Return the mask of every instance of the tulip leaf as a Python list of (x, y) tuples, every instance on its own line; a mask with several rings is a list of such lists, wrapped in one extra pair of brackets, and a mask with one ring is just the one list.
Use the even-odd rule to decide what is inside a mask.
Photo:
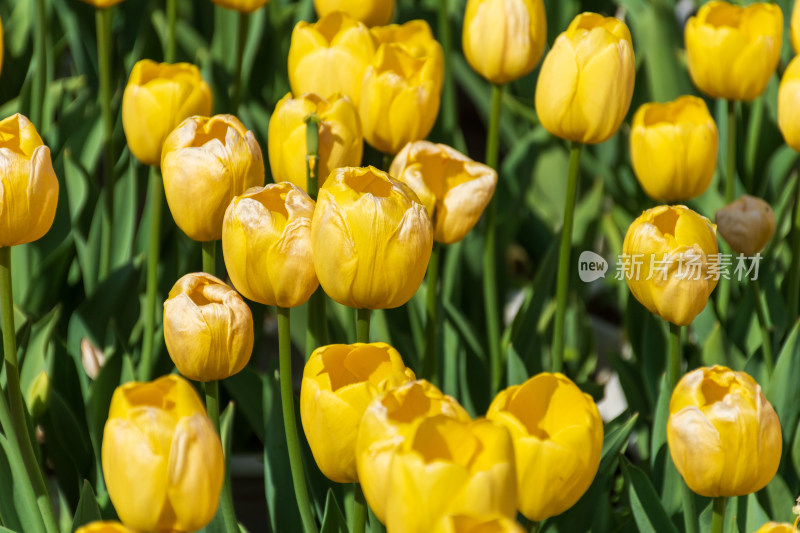
[(265, 438), (263, 405), (262, 398), (263, 390), (262, 377), (249, 367), (245, 367), (242, 371), (225, 379), (223, 383), (227, 391), (234, 400), (248, 424), (263, 444)]
[(31, 338), (25, 350), (25, 356), (21, 363), (20, 388), (25, 396), (35, 378), (43, 371), (48, 372), (48, 376), (53, 373), (48, 362), (53, 350), (50, 345), (56, 327), (61, 314), (61, 307), (56, 307), (32, 326)]
[(323, 519), (320, 533), (348, 533), (348, 527), (345, 519), (332, 490), (329, 490), (327, 494)]
[[(21, 491), (15, 490), (14, 473), (18, 475), (26, 475), (24, 465), (20, 464), (12, 465), (12, 459), (10, 454), (6, 452), (6, 448), (10, 445), (4, 436), (0, 434), (0, 471), (0, 520), (15, 531), (22, 531), (20, 518), (27, 523), (34, 523), (38, 510), (33, 500), (31, 508), (26, 507), (22, 501), (18, 501), (22, 496)], [(19, 518), (19, 514), (24, 515)]]
[(657, 533), (666, 532), (677, 533), (677, 530), (663, 506), (650, 480), (644, 472), (632, 464), (627, 459), (621, 458), (621, 464), (627, 487), (627, 492), (634, 519), (640, 531), (651, 531)]
[(746, 523), (745, 532), (756, 531), (763, 525), (770, 520), (769, 516), (758, 502), (757, 496), (754, 492), (746, 496), (747, 501), (746, 516)]
[(71, 530), (73, 533), (80, 527), (91, 522), (101, 519), (101, 513), (91, 484), (86, 480), (84, 480), (77, 508), (74, 516)]
[(765, 394), (777, 413), (779, 417), (783, 431), (783, 439), (787, 448), (793, 435), (790, 428), (794, 428), (800, 413), (800, 389), (797, 385), (800, 381), (800, 365), (797, 364), (796, 357), (800, 350), (800, 322), (797, 322), (785, 342), (778, 356), (775, 368), (768, 386), (764, 387)]

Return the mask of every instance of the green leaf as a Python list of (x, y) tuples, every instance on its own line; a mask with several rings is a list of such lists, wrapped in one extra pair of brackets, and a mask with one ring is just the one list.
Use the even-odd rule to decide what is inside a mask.
[(348, 533), (348, 527), (345, 519), (332, 490), (329, 490), (327, 494), (324, 514), (320, 531), (320, 533)]
[(644, 472), (631, 464), (628, 460), (623, 458), (621, 464), (627, 487), (627, 492), (634, 519), (640, 531), (644, 531), (678, 533), (663, 506), (650, 480)]
[[(22, 508), (23, 515), (32, 516), (39, 512), (33, 501), (33, 508), (26, 513), (25, 507), (20, 502), (15, 506), (15, 501), (20, 495), (20, 491), (14, 490), (15, 485), (12, 473), (12, 467), (10, 463), (10, 454), (7, 453), (8, 442), (4, 436), (0, 435), (0, 474), (0, 521), (18, 531), (22, 530), (20, 520), (16, 507)], [(17, 469), (21, 469), (24, 474), (24, 467), (18, 464)]]
[(263, 404), (262, 400), (263, 388), (263, 378), (255, 371), (249, 367), (245, 367), (242, 371), (224, 380), (223, 384), (238, 406), (251, 429), (263, 444), (265, 438)]
[(779, 417), (783, 431), (784, 444), (788, 447), (793, 434), (790, 428), (794, 428), (800, 413), (800, 375), (800, 367), (795, 359), (800, 351), (800, 322), (795, 324), (778, 357), (776, 365), (769, 384), (765, 391), (765, 395), (775, 409)]
[(99, 520), (102, 518), (95, 494), (90, 483), (86, 480), (84, 480), (79, 502), (73, 519), (72, 528), (73, 533), (80, 527), (94, 521)]
[(21, 363), (20, 386), (24, 396), (27, 392), (35, 379), (42, 371), (46, 371), (48, 375), (52, 374), (48, 360), (51, 355), (50, 344), (57, 324), (61, 315), (61, 307), (56, 307), (47, 315), (33, 325), (30, 340), (25, 350), (25, 356)]

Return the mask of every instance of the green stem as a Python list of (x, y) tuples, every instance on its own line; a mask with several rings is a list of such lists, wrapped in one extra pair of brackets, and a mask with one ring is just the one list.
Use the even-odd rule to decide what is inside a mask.
[(371, 310), (367, 309), (357, 309), (357, 342), (362, 343), (370, 343), (370, 330)]
[(530, 525), (529, 530), (530, 533), (538, 533), (540, 528), (540, 522), (536, 521), (530, 521)]
[(35, 44), (36, 68), (34, 72), (33, 89), (31, 108), (31, 121), (38, 128), (40, 133), (46, 129), (46, 124), (44, 124), (44, 109), (47, 79), (47, 44), (48, 26), (46, 5), (44, 0), (36, 0), (35, 8), (36, 10), (35, 14), (36, 28), (35, 33), (36, 39)]
[(797, 172), (797, 187), (795, 200), (791, 247), (792, 256), (788, 277), (788, 316), (791, 323), (798, 319), (798, 303), (800, 299), (800, 165), (798, 165)]
[(206, 242), (202, 242), (202, 266), (204, 272), (216, 276), (216, 247), (217, 241), (208, 241)]
[(320, 119), (315, 113), (311, 113), (305, 118), (306, 130), (306, 158), (307, 192), (312, 199), (316, 202), (318, 194), (318, 175), (319, 153), (319, 129)]
[(569, 280), (572, 233), (579, 175), (579, 168), (582, 143), (572, 142), (570, 152), (570, 162), (560, 247), (556, 295), (557, 302), (554, 337), (552, 352), (552, 372), (562, 372), (565, 342), (565, 322)]
[(440, 262), (441, 243), (434, 241), (427, 272), (426, 317), (426, 348), (423, 369), (423, 376), (437, 386), (439, 379), (438, 375), (439, 307), (440, 292), (438, 287)]
[[(5, 363), (7, 391), (10, 409), (10, 419), (3, 422), (6, 438), (15, 440), (23, 461), (28, 477), (32, 484), (38, 507), (48, 532), (57, 533), (59, 529), (52, 509), (46, 484), (34, 452), (29, 430), (26, 409), (20, 387), (14, 319), (13, 290), (11, 267), (11, 247), (2, 247), (0, 251), (0, 312), (2, 316), (3, 347)], [(10, 422), (11, 428), (7, 427)]]
[(445, 61), (445, 76), (443, 89), (441, 115), (443, 132), (451, 144), (454, 144), (457, 118), (457, 97), (455, 87), (455, 82), (451, 66), (452, 46), (452, 42), (451, 29), (449, 17), (449, 0), (439, 0), (438, 23), (438, 32), (440, 41), (443, 49)]
[(295, 416), (291, 358), (290, 315), (290, 309), (278, 307), (279, 346), (279, 361), (280, 385), (283, 419), (295, 496), (303, 524), (306, 533), (317, 533), (318, 531), (313, 515), (306, 485), (301, 452)]
[[(220, 497), (218, 512), (222, 512), (222, 517), (225, 529), (227, 533), (239, 533), (239, 528), (234, 509), (229, 470), (226, 468), (222, 490)], [(206, 405), (208, 415), (211, 420), (218, 435), (222, 438), (220, 427), (219, 381), (213, 380), (205, 383)]]
[(150, 179), (150, 222), (149, 249), (147, 261), (146, 299), (144, 313), (144, 333), (142, 355), (139, 370), (139, 380), (144, 381), (149, 381), (153, 372), (154, 360), (155, 328), (157, 312), (158, 268), (164, 191), (159, 167), (152, 167)]
[(103, 130), (103, 141), (104, 155), (103, 159), (104, 179), (104, 202), (102, 240), (99, 273), (99, 279), (105, 279), (111, 268), (111, 263), (113, 244), (114, 172), (113, 127), (113, 116), (111, 106), (111, 61), (110, 57), (111, 43), (112, 9), (96, 9), (96, 28), (99, 80), (99, 91)]
[(725, 510), (727, 501), (727, 497), (723, 496), (713, 498), (713, 509), (711, 533), (722, 533), (724, 526)]
[(756, 161), (759, 143), (762, 137), (762, 127), (764, 112), (764, 97), (762, 96), (752, 102), (750, 106), (750, 118), (747, 130), (746, 146), (745, 153), (745, 167), (744, 178), (746, 182), (745, 187), (748, 192), (755, 194), (754, 180)]
[(249, 13), (239, 13), (238, 24), (239, 23), (236, 47), (235, 71), (233, 83), (232, 100), (232, 113), (237, 115), (240, 104), (242, 100), (244, 87), (242, 81), (243, 61), (249, 23)]
[(177, 10), (177, 0), (166, 0), (167, 20), (167, 30), (165, 51), (164, 55), (166, 63), (171, 63), (175, 61), (176, 53), (176, 32)]
[(392, 155), (387, 153), (383, 153), (382, 164), (382, 170), (383, 170), (388, 173), (392, 160)]
[(764, 360), (767, 369), (768, 375), (771, 375), (774, 367), (774, 357), (772, 349), (771, 336), (769, 322), (765, 306), (761, 295), (761, 291), (757, 279), (750, 279), (749, 284), (761, 331), (762, 341), (762, 348)]
[(669, 355), (667, 373), (669, 389), (673, 390), (677, 384), (681, 375), (682, 352), (681, 347), (681, 338), (682, 330), (681, 326), (669, 323)]
[(727, 135), (726, 172), (726, 204), (732, 203), (735, 195), (736, 152), (736, 101), (729, 99), (728, 104)]
[(352, 533), (364, 533), (366, 528), (366, 524), (368, 509), (360, 483), (354, 483), (354, 505), (353, 526)]
[[(483, 265), (483, 284), (484, 302), (490, 360), (490, 368), (491, 390), (493, 394), (499, 390), (502, 372), (502, 353), (500, 343), (500, 313), (498, 299), (498, 282), (496, 272), (496, 193), (489, 203), (485, 211), (485, 227)], [(486, 164), (498, 171), (500, 125), (502, 108), (503, 85), (493, 85), (489, 127), (487, 136), (486, 159)]]

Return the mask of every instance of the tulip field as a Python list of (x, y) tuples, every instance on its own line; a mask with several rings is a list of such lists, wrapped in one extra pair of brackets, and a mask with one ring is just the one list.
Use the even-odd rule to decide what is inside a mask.
[(790, 533), (800, 531), (800, 57), (800, 2), (669, 0), (0, 0), (0, 322), (3, 362), (0, 372), (0, 533), (612, 533)]

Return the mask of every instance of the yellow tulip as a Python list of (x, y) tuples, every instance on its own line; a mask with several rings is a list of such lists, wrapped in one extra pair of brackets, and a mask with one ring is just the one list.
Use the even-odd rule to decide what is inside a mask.
[(108, 521), (95, 521), (78, 528), (74, 533), (137, 533), (118, 522)]
[(335, 482), (346, 483), (358, 481), (356, 466), (356, 440), (360, 419), (371, 400), (381, 392), (415, 379), (414, 373), (405, 366), (399, 353), (386, 343), (357, 343), (352, 345), (341, 344), (322, 346), (314, 351), (305, 365), (300, 392), (300, 411), (303, 428), (314, 458), (322, 473)]
[(420, 285), (425, 274), (432, 250), (433, 230), (429, 216), (411, 189), (374, 167), (361, 168), (345, 167), (334, 171), (320, 190), (312, 222), (312, 244), (315, 270), (323, 290), (338, 303), (356, 308), (383, 309), (398, 307), (410, 300)]
[(517, 522), (496, 513), (491, 515), (481, 515), (469, 514), (449, 515), (443, 519), (432, 533), (525, 533), (525, 531)]
[(779, 87), (778, 96), (778, 125), (786, 143), (794, 150), (800, 152), (800, 58), (796, 57), (789, 64), (785, 71)]
[(336, 168), (361, 165), (363, 151), (363, 139), (360, 121), (356, 109), (348, 97), (335, 94), (326, 99), (312, 93), (293, 98), (290, 92), (279, 101), (269, 122), (268, 141), (269, 160), (274, 181), (288, 181), (307, 191), (306, 157), (307, 153), (306, 138), (306, 118), (313, 113), (319, 117), (319, 138), (317, 170), (318, 186), (322, 185), (330, 173)]
[(237, 118), (231, 115), (217, 115), (213, 117), (190, 117), (180, 124), (165, 140), (161, 165), (167, 202), (178, 227), (191, 238), (197, 241), (213, 241), (222, 237), (222, 225), (225, 212), (232, 199), (252, 187), (263, 186), (265, 177), (265, 169), (261, 149), (252, 131), (247, 130)]
[(719, 274), (719, 261), (716, 237), (716, 226), (707, 219), (684, 206), (659, 206), (646, 211), (630, 225), (623, 243), (624, 272), (629, 287), (635, 298), (651, 312), (672, 323), (680, 326), (689, 325), (704, 308), (711, 293), (717, 285)]
[(772, 521), (766, 523), (755, 532), (758, 533), (797, 533), (797, 529), (792, 524), (786, 523), (779, 523)]
[(783, 29), (783, 16), (779, 5), (767, 3), (754, 3), (744, 7), (720, 1), (712, 1), (703, 5), (695, 16), (689, 19), (685, 28), (685, 41), (690, 75), (695, 85), (703, 92), (714, 98), (749, 101), (758, 97), (765, 89), (779, 62)]
[(43, 142), (32, 123), (24, 115), (17, 114), (0, 121), (0, 247), (8, 247), (36, 241), (45, 235), (53, 224), (58, 200), (59, 188), (58, 180), (53, 169), (49, 148)]
[(184, 276), (176, 282), (164, 304), (163, 320), (165, 341), (169, 354), (180, 373), (191, 380), (203, 382), (224, 379), (241, 371), (249, 361), (254, 343), (253, 321), (251, 311), (239, 294), (219, 279), (207, 273), (192, 273)]
[(583, 13), (574, 18), (567, 30), (558, 37), (543, 62), (537, 83), (535, 99), (536, 111), (543, 126), (552, 134), (567, 140), (590, 144), (604, 142), (615, 134), (628, 111), (632, 99), (635, 74), (635, 62), (630, 33), (626, 25), (618, 19), (591, 13)]
[(466, 10), (462, 35), (462, 47), (467, 60), (472, 68), (489, 81), (496, 84), (504, 84), (522, 77), (531, 72), (541, 58), (547, 39), (546, 15), (543, 0), (468, 0)]
[(380, 45), (373, 63), (366, 70), (359, 109), (364, 137), (369, 144), (386, 154), (396, 154), (406, 143), (426, 138), (435, 123), (439, 108), (441, 95), (442, 64), (439, 60), (439, 55), (431, 55), (423, 58), (415, 55), (405, 45), (392, 42)]
[(292, 33), (288, 57), (288, 68), (290, 85), (293, 94), (315, 93), (325, 98), (338, 93), (349, 96), (355, 105), (359, 103), (364, 75), (375, 53), (375, 41), (368, 28), (362, 23), (340, 12), (334, 12), (324, 16), (317, 22), (312, 24), (302, 21), (297, 24)]
[(441, 414), (423, 419), (397, 449), (391, 462), (389, 483), (385, 489), (390, 496), (386, 501), (387, 530), (408, 533), (429, 533), (431, 528), (447, 515), (467, 513), (486, 514), (496, 513), (509, 518), (515, 518), (517, 500), (514, 455), (511, 439), (506, 429), (487, 420), (461, 421)]
[(395, 0), (314, 0), (314, 6), (317, 13), (320, 18), (337, 11), (343, 12), (354, 19), (358, 20), (369, 26), (379, 26), (388, 24), (391, 20), (393, 16), (395, 8)]
[(753, 256), (762, 251), (775, 233), (776, 223), (774, 212), (770, 205), (760, 198), (744, 195), (736, 201), (722, 208), (716, 212), (716, 222), (719, 232), (735, 252), (749, 256)]
[(670, 414), (667, 429), (668, 444), (673, 462), (691, 490), (700, 495), (710, 497), (746, 495), (762, 489), (775, 475), (781, 458), (782, 440), (780, 423), (777, 415), (756, 381), (746, 373), (734, 371), (721, 366), (699, 368), (688, 373), (681, 379), (672, 394), (669, 407)]
[(196, 531), (206, 526), (215, 515), (223, 482), (225, 465), (221, 443), (199, 397), (191, 385), (179, 376), (171, 374), (148, 383), (131, 382), (118, 387), (113, 395), (102, 441), (102, 469), (109, 495), (120, 518), (129, 528), (150, 533), (168, 533)]
[(405, 146), (392, 162), (389, 174), (398, 180), (405, 183), (413, 190), (425, 207), (434, 225), (434, 238), (437, 242), (450, 243), (460, 241), (476, 224), (492, 197), (497, 183), (497, 172), (490, 167), (472, 160), (451, 147), (441, 144), (434, 144), (427, 141), (416, 141)]
[(378, 46), (391, 43), (402, 46), (407, 52), (416, 58), (424, 61), (429, 60), (433, 62), (430, 70), (436, 76), (435, 91), (440, 93), (444, 77), (444, 54), (441, 46), (434, 37), (431, 29), (427, 22), (420, 19), (415, 19), (402, 24), (395, 24), (372, 28), (371, 31), (376, 40)]
[(122, 2), (124, 0), (81, 0), (84, 2), (93, 6), (98, 9), (103, 9), (111, 7), (117, 4)]
[(221, 7), (237, 11), (241, 13), (251, 14), (267, 4), (269, 0), (212, 0), (213, 3)]
[(122, 122), (128, 145), (134, 156), (145, 165), (156, 166), (161, 163), (162, 146), (169, 133), (185, 119), (194, 115), (210, 115), (212, 104), (212, 95), (209, 87), (202, 78), (197, 67), (187, 63), (167, 64), (144, 59), (134, 65), (124, 92), (122, 102)]
[(315, 203), (307, 194), (290, 183), (283, 182), (249, 190), (242, 195), (234, 198), (227, 210), (223, 224), (222, 244), (226, 268), (234, 286), (244, 297), (266, 305), (274, 305), (286, 308), (299, 306), (307, 301), (319, 285), (314, 270), (311, 243), (311, 224)]
[(590, 396), (582, 392), (569, 378), (559, 373), (540, 373), (520, 385), (509, 387), (496, 396), (489, 408), (487, 418), (507, 428), (511, 434), (516, 458), (516, 473), (519, 510), (530, 520), (539, 521), (560, 514), (574, 505), (591, 485), (599, 466), (603, 443), (603, 423), (596, 405)]
[(716, 168), (719, 137), (717, 127), (704, 101), (694, 96), (683, 96), (669, 103), (648, 103), (641, 106), (634, 115), (630, 137), (630, 148), (634, 171), (642, 187), (651, 198), (660, 201), (682, 201), (699, 196), (709, 187)]
[(358, 477), (366, 500), (376, 516), (382, 523), (386, 523), (386, 512), (387, 500), (391, 495), (385, 490), (389, 482), (391, 462), (394, 452), (407, 437), (412, 434), (417, 424), (426, 418), (438, 415), (444, 415), (463, 422), (469, 421), (470, 417), (454, 398), (445, 395), (435, 386), (424, 380), (410, 382), (385, 392), (373, 399), (364, 412), (360, 422), (356, 444), (356, 461)]

